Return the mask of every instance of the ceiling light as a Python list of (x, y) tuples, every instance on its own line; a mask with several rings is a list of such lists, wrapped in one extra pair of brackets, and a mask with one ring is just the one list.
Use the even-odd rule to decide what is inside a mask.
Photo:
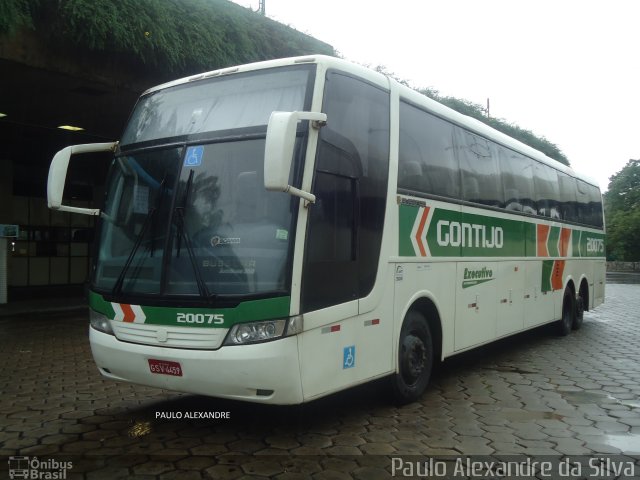
[(79, 127), (68, 125), (62, 125), (57, 128), (70, 131), (82, 131), (85, 129), (81, 127)]
[(0, 114), (0, 118), (3, 118), (7, 116), (7, 114), (1, 113)]

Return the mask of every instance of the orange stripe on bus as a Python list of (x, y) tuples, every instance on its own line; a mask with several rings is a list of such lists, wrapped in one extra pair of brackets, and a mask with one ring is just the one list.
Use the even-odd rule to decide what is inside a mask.
[(571, 229), (567, 228), (562, 228), (561, 232), (559, 250), (559, 254), (562, 258), (568, 256), (569, 247), (571, 236)]
[(420, 253), (423, 257), (427, 256), (425, 248), (422, 241), (422, 236), (430, 208), (431, 207), (425, 207), (420, 221), (419, 227), (416, 233), (416, 238)]
[(123, 322), (131, 323), (134, 322), (136, 316), (131, 307), (131, 305), (127, 304), (120, 304), (122, 310), (124, 315), (123, 320)]
[(565, 264), (565, 260), (555, 260), (554, 263), (552, 272), (551, 283), (552, 288), (554, 291), (563, 289), (563, 275)]
[(550, 226), (542, 224), (537, 224), (537, 256), (542, 257), (547, 257), (549, 256), (547, 244), (550, 228)]

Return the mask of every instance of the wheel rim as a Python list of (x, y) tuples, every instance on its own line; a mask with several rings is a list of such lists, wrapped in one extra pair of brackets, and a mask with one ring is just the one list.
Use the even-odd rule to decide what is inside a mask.
[(422, 339), (413, 333), (406, 336), (402, 344), (401, 360), (402, 368), (401, 372), (404, 380), (408, 385), (413, 385), (417, 383), (427, 366), (427, 357), (425, 345)]

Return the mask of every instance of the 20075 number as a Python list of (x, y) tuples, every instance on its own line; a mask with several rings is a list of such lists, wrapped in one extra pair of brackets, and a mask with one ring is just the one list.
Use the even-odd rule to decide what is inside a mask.
[(177, 323), (196, 324), (208, 324), (219, 325), (224, 323), (224, 314), (213, 314), (191, 313), (177, 313)]

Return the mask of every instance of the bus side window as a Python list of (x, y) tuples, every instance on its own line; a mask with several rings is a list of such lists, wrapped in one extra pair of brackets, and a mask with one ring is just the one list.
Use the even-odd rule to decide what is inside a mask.
[(359, 178), (362, 176), (359, 158), (352, 144), (336, 133), (326, 130), (319, 146), (314, 183), (312, 191), (316, 196), (316, 203), (310, 207), (307, 240), (307, 250), (305, 261), (303, 292), (303, 308), (308, 312), (331, 305), (339, 304), (357, 298), (358, 288), (358, 270), (357, 221), (359, 209), (357, 195)]
[(401, 130), (399, 143), (403, 146), (399, 150), (399, 160), (398, 183), (398, 187), (417, 192), (424, 192), (422, 183), (423, 179), (422, 156), (417, 141), (408, 133)]
[(459, 198), (459, 173), (458, 162), (454, 154), (453, 143), (453, 125), (415, 107), (404, 102), (400, 102), (400, 128), (398, 188), (403, 188), (416, 192), (451, 198)]
[(386, 205), (389, 162), (390, 100), (388, 91), (338, 71), (328, 71), (322, 111), (332, 120), (321, 130), (312, 191), (317, 197), (317, 204), (310, 206), (309, 223), (307, 237), (307, 253), (303, 270), (302, 311), (311, 311), (364, 297), (372, 290), (378, 269)]
[(529, 214), (536, 214), (533, 190), (533, 165), (531, 160), (524, 156), (502, 146), (494, 144), (493, 149), (498, 159), (499, 167), (501, 174), (502, 184), (505, 194), (505, 206), (506, 210), (521, 212)]
[(602, 197), (599, 188), (595, 186), (588, 185), (589, 197), (589, 204), (591, 213), (589, 219), (588, 223), (596, 227), (601, 228), (604, 226), (603, 214), (602, 201)]
[(577, 211), (576, 186), (576, 180), (563, 172), (557, 172), (558, 177), (560, 190), (559, 189), (560, 198), (560, 202), (559, 206), (561, 218), (564, 220), (573, 222), (578, 221)]
[(492, 153), (488, 140), (456, 126), (455, 133), (455, 140), (460, 166), (463, 192), (462, 199), (467, 201), (495, 207), (504, 207), (504, 195), (497, 163), (498, 159)]
[(534, 182), (535, 188), (535, 197), (537, 205), (537, 215), (558, 219), (560, 218), (560, 214), (558, 210), (559, 195), (558, 180), (556, 170), (544, 164), (536, 163), (535, 168)]

